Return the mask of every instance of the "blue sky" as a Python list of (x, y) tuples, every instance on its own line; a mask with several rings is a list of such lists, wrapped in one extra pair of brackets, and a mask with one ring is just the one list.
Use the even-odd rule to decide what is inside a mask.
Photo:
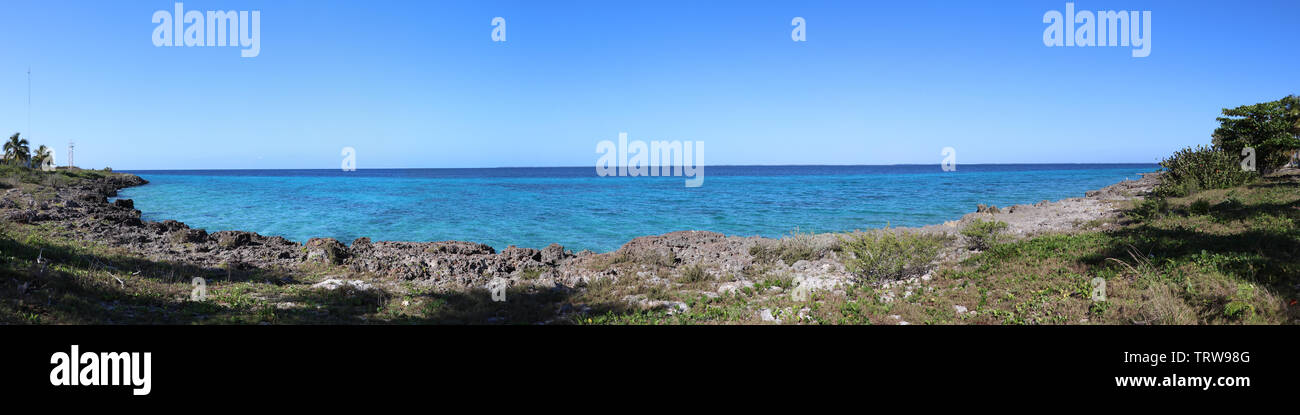
[[(35, 144), (51, 144), (63, 163), (67, 141), (77, 141), (77, 165), (123, 169), (263, 168), (339, 168), (341, 147), (355, 147), (358, 168), (594, 165), (596, 143), (626, 131), (631, 139), (705, 141), (707, 164), (938, 164), (942, 147), (956, 147), (960, 163), (1153, 162), (1179, 148), (1208, 142), (1220, 109), (1300, 93), (1300, 56), (1293, 28), (1300, 1), (1076, 1), (1077, 10), (1152, 10), (1152, 54), (1134, 59), (1126, 47), (1048, 48), (1042, 43), (1044, 12), (1065, 9), (1065, 1), (517, 1), (184, 1), (185, 10), (260, 10), (261, 55), (242, 59), (236, 47), (171, 48), (152, 45), (153, 11), (173, 9), (174, 1), (7, 1), (1, 7), (6, 19), (0, 27), (0, 132), (26, 132)], [(507, 42), (492, 43), (490, 20), (499, 15), (507, 20)], [(792, 17), (807, 20), (807, 42), (791, 41)], [(27, 67), (33, 68), (31, 131), (27, 131)]]

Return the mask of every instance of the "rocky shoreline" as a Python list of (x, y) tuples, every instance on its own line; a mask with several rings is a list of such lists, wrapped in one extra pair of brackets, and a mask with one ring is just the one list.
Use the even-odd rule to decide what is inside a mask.
[[(333, 274), (317, 285), (329, 288), (345, 284), (369, 287), (417, 286), (438, 290), (477, 290), (494, 283), (533, 290), (577, 290), (599, 281), (631, 279), (640, 284), (683, 286), (680, 277), (690, 268), (717, 283), (698, 287), (703, 295), (719, 295), (754, 287), (760, 275), (781, 274), (812, 290), (833, 291), (860, 281), (846, 269), (839, 252), (831, 248), (840, 236), (833, 234), (808, 235), (804, 242), (816, 255), (787, 264), (784, 260), (762, 261), (755, 257), (755, 247), (780, 243), (770, 238), (729, 236), (707, 231), (684, 231), (635, 238), (611, 253), (572, 252), (555, 243), (543, 249), (510, 247), (499, 252), (487, 245), (465, 241), (422, 242), (373, 241), (363, 237), (346, 244), (331, 238), (315, 238), (301, 244), (278, 237), (240, 231), (207, 232), (173, 220), (144, 221), (129, 199), (110, 200), (121, 189), (148, 183), (135, 175), (116, 173), (56, 187), (41, 186), (35, 191), (13, 188), (4, 192), (0, 202), (0, 218), (16, 223), (50, 226), (69, 238), (119, 247), (152, 261), (183, 264), (201, 269), (211, 278), (269, 271), (291, 273), (307, 267)], [(1128, 200), (1145, 196), (1160, 180), (1154, 173), (1089, 192), (1083, 197), (998, 208), (982, 206), (958, 220), (917, 228), (898, 228), (886, 231), (943, 234), (952, 237), (933, 266), (937, 267), (972, 255), (959, 232), (975, 220), (994, 220), (1008, 223), (1007, 234), (1017, 237), (1102, 228), (1118, 223)], [(647, 296), (628, 295), (622, 301), (645, 308), (683, 308), (684, 304), (654, 300)], [(912, 276), (905, 284), (927, 279), (928, 274)], [(901, 282), (871, 282), (888, 285)]]

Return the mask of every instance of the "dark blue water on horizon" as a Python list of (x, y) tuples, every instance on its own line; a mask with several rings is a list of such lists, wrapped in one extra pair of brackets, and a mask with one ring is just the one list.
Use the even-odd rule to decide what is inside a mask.
[(573, 250), (611, 251), (634, 237), (684, 230), (709, 230), (731, 235), (776, 237), (795, 231), (833, 232), (894, 226), (922, 226), (959, 218), (980, 203), (1004, 206), (1083, 196), (1084, 192), (1159, 169), (1156, 164), (961, 164), (956, 172), (943, 172), (938, 165), (847, 166), (705, 166), (703, 186), (687, 189), (683, 177), (598, 177), (593, 167), (423, 169), (295, 170), (132, 170), (151, 184), (122, 190), (119, 197), (132, 199), (146, 220), (174, 219), (208, 231), (245, 230), (302, 242), (312, 237), (333, 237), (345, 243), (364, 235), (376, 240), (426, 241), (457, 240), (480, 242), (501, 249), (513, 245), (540, 249), (553, 241)]

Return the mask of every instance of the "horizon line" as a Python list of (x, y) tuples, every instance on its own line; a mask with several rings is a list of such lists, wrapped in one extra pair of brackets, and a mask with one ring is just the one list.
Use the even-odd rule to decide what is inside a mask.
[[(703, 168), (729, 167), (890, 167), (913, 166), (942, 166), (942, 163), (899, 163), (897, 164), (732, 164), (704, 165)], [(594, 168), (594, 166), (495, 166), (493, 167), (399, 167), (359, 168), (355, 170), (444, 170), (467, 169), (551, 169)], [(338, 168), (182, 168), (154, 168), (150, 169), (115, 169), (114, 171), (225, 171), (271, 170), (314, 170), (318, 171), (339, 170)], [(961, 163), (957, 166), (1024, 165), (1153, 165), (1158, 166), (1159, 162), (1074, 162), (1052, 163), (1030, 163), (1017, 162), (1013, 163)], [(654, 165), (646, 168), (677, 167), (677, 165)]]

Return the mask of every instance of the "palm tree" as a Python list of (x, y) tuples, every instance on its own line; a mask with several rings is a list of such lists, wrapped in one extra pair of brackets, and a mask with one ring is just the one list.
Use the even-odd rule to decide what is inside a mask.
[(43, 168), (45, 163), (52, 157), (46, 145), (40, 145), (39, 147), (33, 155), (31, 161), (31, 165), (36, 168)]
[(20, 133), (14, 133), (4, 145), (4, 160), (19, 163), (24, 163), (30, 160), (30, 149), (28, 140), (20, 138)]
[(1291, 95), (1282, 100), (1286, 115), (1293, 123), (1290, 127), (1291, 133), (1294, 135), (1300, 136), (1300, 96)]
[[(1290, 95), (1282, 99), (1283, 106), (1285, 113), (1285, 117), (1289, 119), (1292, 123), (1289, 129), (1291, 134), (1300, 140), (1300, 96)], [(1300, 166), (1300, 149), (1293, 149), (1289, 165)]]

